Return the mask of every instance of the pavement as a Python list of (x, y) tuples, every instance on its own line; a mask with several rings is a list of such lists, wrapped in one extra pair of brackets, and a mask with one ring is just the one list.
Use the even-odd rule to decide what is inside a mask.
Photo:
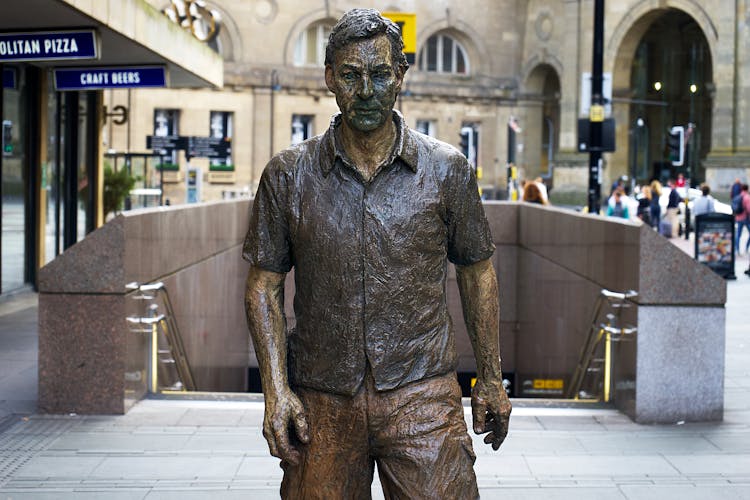
[[(261, 433), (263, 406), (258, 396), (244, 401), (174, 400), (144, 399), (124, 416), (45, 415), (36, 413), (37, 302), (34, 293), (24, 293), (0, 302), (0, 500), (33, 499), (49, 500), (88, 499), (277, 499), (282, 472), (276, 459), (270, 457)], [(561, 499), (606, 500), (610, 499), (647, 500), (750, 499), (750, 329), (746, 311), (750, 300), (750, 277), (742, 273), (748, 266), (747, 255), (737, 261), (737, 280), (727, 282), (726, 331), (725, 411), (723, 421), (712, 423), (675, 423), (668, 425), (638, 425), (614, 409), (537, 407), (518, 404), (511, 417), (510, 434), (498, 453), (475, 439), (474, 446), (478, 456), (475, 467), (482, 499), (556, 500)], [(692, 254), (691, 241), (671, 240), (675, 244)], [(377, 479), (373, 486), (373, 498), (383, 498)]]

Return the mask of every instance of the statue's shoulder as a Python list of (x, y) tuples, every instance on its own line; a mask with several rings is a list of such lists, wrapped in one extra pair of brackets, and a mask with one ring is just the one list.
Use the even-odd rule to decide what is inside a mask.
[(470, 168), (465, 156), (454, 146), (452, 145), (421, 133), (413, 129), (409, 129), (410, 136), (418, 151), (420, 166), (445, 174), (452, 172), (466, 170)]
[(265, 171), (270, 175), (276, 175), (293, 176), (299, 173), (303, 170), (308, 169), (319, 162), (321, 151), (322, 142), (325, 134), (321, 134), (280, 151), (274, 155), (266, 166)]

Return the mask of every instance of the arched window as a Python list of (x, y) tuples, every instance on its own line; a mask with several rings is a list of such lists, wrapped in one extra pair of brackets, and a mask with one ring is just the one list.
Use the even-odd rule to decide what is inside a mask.
[(295, 44), (294, 57), (294, 66), (323, 66), (325, 59), (325, 50), (329, 35), (333, 25), (329, 22), (324, 21), (312, 24), (308, 28), (301, 32)]
[(428, 38), (426, 45), (420, 50), (419, 59), (419, 69), (423, 71), (434, 72), (460, 74), (468, 74), (468, 58), (465, 50), (460, 43), (450, 36), (445, 34), (437, 34)]

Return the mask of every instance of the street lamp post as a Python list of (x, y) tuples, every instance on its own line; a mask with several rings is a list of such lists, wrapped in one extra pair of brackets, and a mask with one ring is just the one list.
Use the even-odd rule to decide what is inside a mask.
[(588, 201), (588, 213), (598, 214), (600, 209), (601, 186), (602, 150), (602, 124), (604, 119), (603, 80), (603, 58), (604, 6), (604, 0), (595, 0), (594, 19), (594, 31), (592, 69), (590, 120), (590, 131)]
[(634, 193), (640, 165), (640, 153), (642, 148), (644, 151), (644, 162), (646, 164), (648, 147), (648, 137), (646, 136), (645, 141), (641, 141), (644, 129), (647, 134), (647, 130), (644, 119), (640, 117), (636, 121), (635, 127), (632, 129), (633, 137), (633, 159), (631, 173), (631, 193)]

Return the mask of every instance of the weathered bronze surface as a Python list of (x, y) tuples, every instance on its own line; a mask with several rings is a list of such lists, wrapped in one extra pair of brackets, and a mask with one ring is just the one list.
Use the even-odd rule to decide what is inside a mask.
[[(478, 494), (473, 469), (474, 455), (461, 410), (460, 391), (455, 378), (456, 356), (452, 325), (447, 311), (445, 288), (448, 261), (455, 264), (465, 319), (477, 361), (477, 382), (472, 392), (473, 427), (496, 450), (507, 435), (511, 405), (503, 388), (499, 353), (497, 280), (490, 259), (494, 250), (472, 169), (462, 155), (450, 146), (410, 130), (393, 107), (407, 68), (398, 27), (372, 10), (358, 8), (346, 14), (332, 31), (326, 56), (325, 79), (341, 110), (326, 133), (276, 155), (265, 169), (256, 197), (243, 255), (251, 264), (246, 293), (248, 323), (260, 368), (266, 407), (263, 431), (272, 455), (281, 458), (284, 475), (281, 493), (284, 498), (368, 498), (375, 462), (387, 498), (476, 498)], [(296, 329), (288, 332), (283, 311), (284, 275), (294, 267)]]

